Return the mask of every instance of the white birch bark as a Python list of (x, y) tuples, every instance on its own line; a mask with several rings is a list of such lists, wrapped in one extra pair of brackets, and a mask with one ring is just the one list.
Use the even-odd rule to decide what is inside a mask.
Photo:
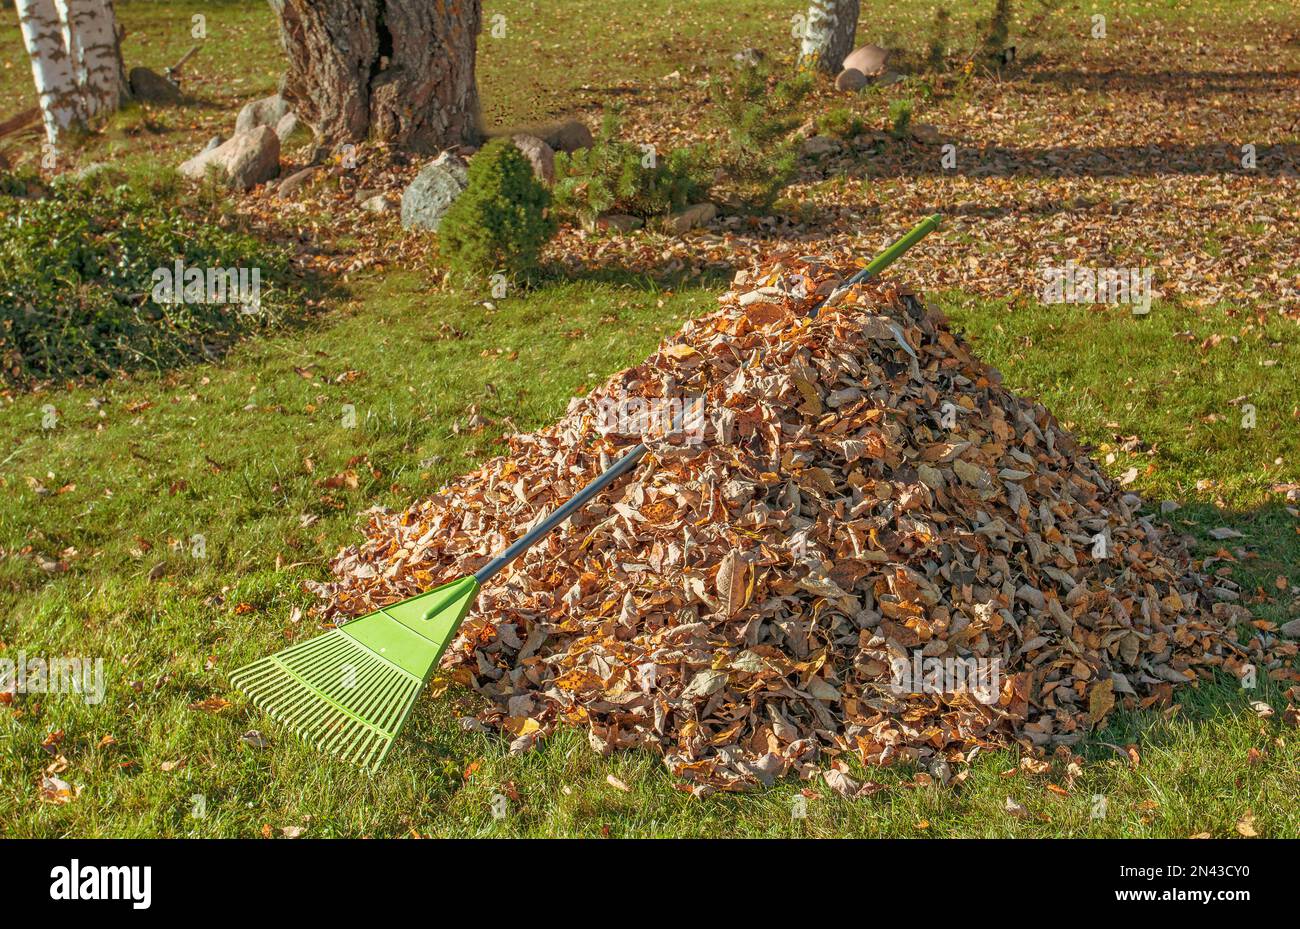
[(112, 0), (53, 0), (62, 22), (64, 40), (78, 85), (81, 90), (87, 117), (116, 110), (125, 94), (124, 76)]
[(62, 23), (53, 0), (15, 0), (24, 42), (30, 58), (48, 140), (51, 145), (57, 145), (61, 134), (73, 126), (85, 123), (85, 109), (72, 62), (65, 43)]
[(801, 43), (800, 60), (828, 74), (835, 75), (840, 71), (845, 57), (853, 50), (859, 13), (860, 0), (811, 0), (807, 16), (807, 24)]

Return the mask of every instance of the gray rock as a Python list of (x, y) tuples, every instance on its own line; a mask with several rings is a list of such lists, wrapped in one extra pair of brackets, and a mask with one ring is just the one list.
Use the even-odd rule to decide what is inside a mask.
[(402, 195), (401, 217), (402, 227), (409, 229), (424, 229), (436, 231), (446, 211), (467, 186), (467, 165), (463, 158), (447, 150), (425, 166), (406, 189)]
[(279, 94), (250, 102), (241, 109), (236, 120), (235, 133), (239, 134), (263, 126), (274, 128), (290, 110), (289, 105)]
[(570, 120), (544, 127), (534, 134), (545, 142), (555, 151), (573, 152), (579, 149), (591, 147), (594, 140), (591, 132), (584, 124), (576, 120)]
[(297, 116), (294, 112), (290, 111), (278, 120), (274, 128), (277, 135), (282, 143), (286, 142), (299, 126), (299, 121)]
[(717, 214), (717, 209), (714, 204), (708, 202), (689, 206), (665, 218), (663, 225), (664, 231), (675, 234), (681, 234), (693, 228), (704, 225), (713, 220)]
[(300, 170), (286, 177), (278, 186), (277, 195), (281, 197), (289, 197), (307, 184), (319, 169), (319, 166), (311, 166)]
[(840, 143), (832, 137), (821, 135), (816, 135), (805, 140), (800, 147), (801, 154), (808, 156), (818, 156), (837, 151), (840, 147)]
[(640, 229), (644, 222), (641, 218), (625, 214), (607, 213), (597, 217), (595, 224), (598, 229), (620, 233), (626, 233)]
[(865, 74), (856, 68), (846, 68), (837, 77), (835, 83), (837, 89), (843, 91), (858, 91), (867, 85), (869, 81)]
[(145, 67), (135, 67), (129, 73), (128, 80), (132, 96), (139, 101), (158, 104), (175, 104), (180, 102), (182, 98), (180, 87), (168, 79)]
[(555, 169), (554, 165), (555, 155), (554, 149), (543, 140), (535, 136), (524, 134), (517, 134), (512, 137), (512, 142), (525, 156), (531, 164), (534, 175), (545, 184), (553, 183), (555, 176)]
[(926, 144), (938, 144), (941, 139), (941, 135), (937, 127), (927, 123), (917, 123), (911, 125), (911, 134), (916, 140)]
[(194, 179), (202, 179), (210, 166), (216, 166), (233, 187), (245, 190), (276, 177), (279, 172), (280, 141), (271, 127), (261, 126), (249, 132), (238, 134), (215, 149), (203, 152), (182, 164), (179, 169), (180, 173)]
[(361, 209), (376, 214), (384, 214), (390, 212), (391, 205), (385, 194), (380, 193), (363, 200), (360, 204)]
[(883, 73), (890, 54), (888, 50), (873, 44), (869, 44), (853, 51), (845, 58), (842, 66), (844, 70), (854, 69), (860, 72), (865, 76), (871, 76)]

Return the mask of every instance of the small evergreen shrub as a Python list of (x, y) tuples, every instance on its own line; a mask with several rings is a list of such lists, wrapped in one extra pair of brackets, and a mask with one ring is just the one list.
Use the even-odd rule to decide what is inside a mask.
[(647, 219), (665, 215), (703, 198), (708, 192), (710, 167), (707, 152), (702, 146), (682, 147), (661, 155), (619, 138), (620, 122), (618, 112), (606, 113), (591, 147), (571, 153), (557, 152), (554, 198), (558, 210), (590, 227), (599, 215), (611, 211)]
[(467, 187), (448, 210), (439, 227), (440, 248), (453, 272), (479, 280), (499, 271), (516, 280), (526, 280), (537, 271), (541, 250), (556, 232), (557, 222), (549, 213), (551, 194), (534, 175), (529, 161), (509, 139), (501, 138), (490, 141), (472, 159), (468, 168)]
[(889, 114), (892, 134), (898, 139), (904, 139), (909, 132), (913, 111), (913, 101), (909, 98), (900, 98), (892, 101), (890, 105)]
[(817, 118), (816, 127), (818, 134), (831, 135), (844, 139), (851, 139), (862, 133), (865, 128), (864, 122), (856, 113), (845, 107), (838, 107), (827, 111)]
[(723, 138), (718, 145), (717, 161), (734, 186), (736, 195), (752, 209), (762, 212), (771, 208), (781, 191), (796, 176), (799, 144), (791, 135), (804, 118), (799, 105), (815, 85), (814, 75), (803, 71), (790, 78), (778, 79), (768, 66), (739, 68), (711, 79), (709, 93)]

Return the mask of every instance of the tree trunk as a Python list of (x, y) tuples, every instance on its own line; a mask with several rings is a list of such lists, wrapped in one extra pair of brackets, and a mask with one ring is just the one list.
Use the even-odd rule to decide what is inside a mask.
[(859, 13), (859, 0), (811, 0), (808, 15), (807, 27), (801, 45), (800, 61), (830, 75), (837, 75), (841, 70), (845, 57), (853, 50)]
[(112, 0), (54, 0), (63, 23), (63, 34), (77, 82), (82, 94), (87, 116), (116, 111), (127, 94), (124, 69)]
[(376, 138), (420, 153), (432, 153), (460, 143), (477, 144), (480, 132), (479, 103), (474, 71), (478, 32), (481, 24), (481, 0), (269, 0), (280, 19), (281, 36), (289, 61), (283, 92), (301, 118), (314, 126), (321, 139), (330, 144)]
[(72, 63), (65, 44), (62, 24), (53, 0), (16, 0), (16, 6), (25, 45), (30, 57), (48, 140), (52, 146), (57, 145), (62, 133), (75, 126), (84, 125), (86, 113)]

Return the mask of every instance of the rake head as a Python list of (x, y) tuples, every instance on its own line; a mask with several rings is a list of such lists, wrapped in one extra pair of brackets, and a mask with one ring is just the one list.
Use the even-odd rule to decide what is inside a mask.
[(323, 750), (372, 771), (381, 766), (410, 715), (416, 701), (480, 589), (474, 577), (465, 577), (362, 617), (339, 628), (238, 669), (230, 676), (231, 685), (245, 693), (258, 707)]

